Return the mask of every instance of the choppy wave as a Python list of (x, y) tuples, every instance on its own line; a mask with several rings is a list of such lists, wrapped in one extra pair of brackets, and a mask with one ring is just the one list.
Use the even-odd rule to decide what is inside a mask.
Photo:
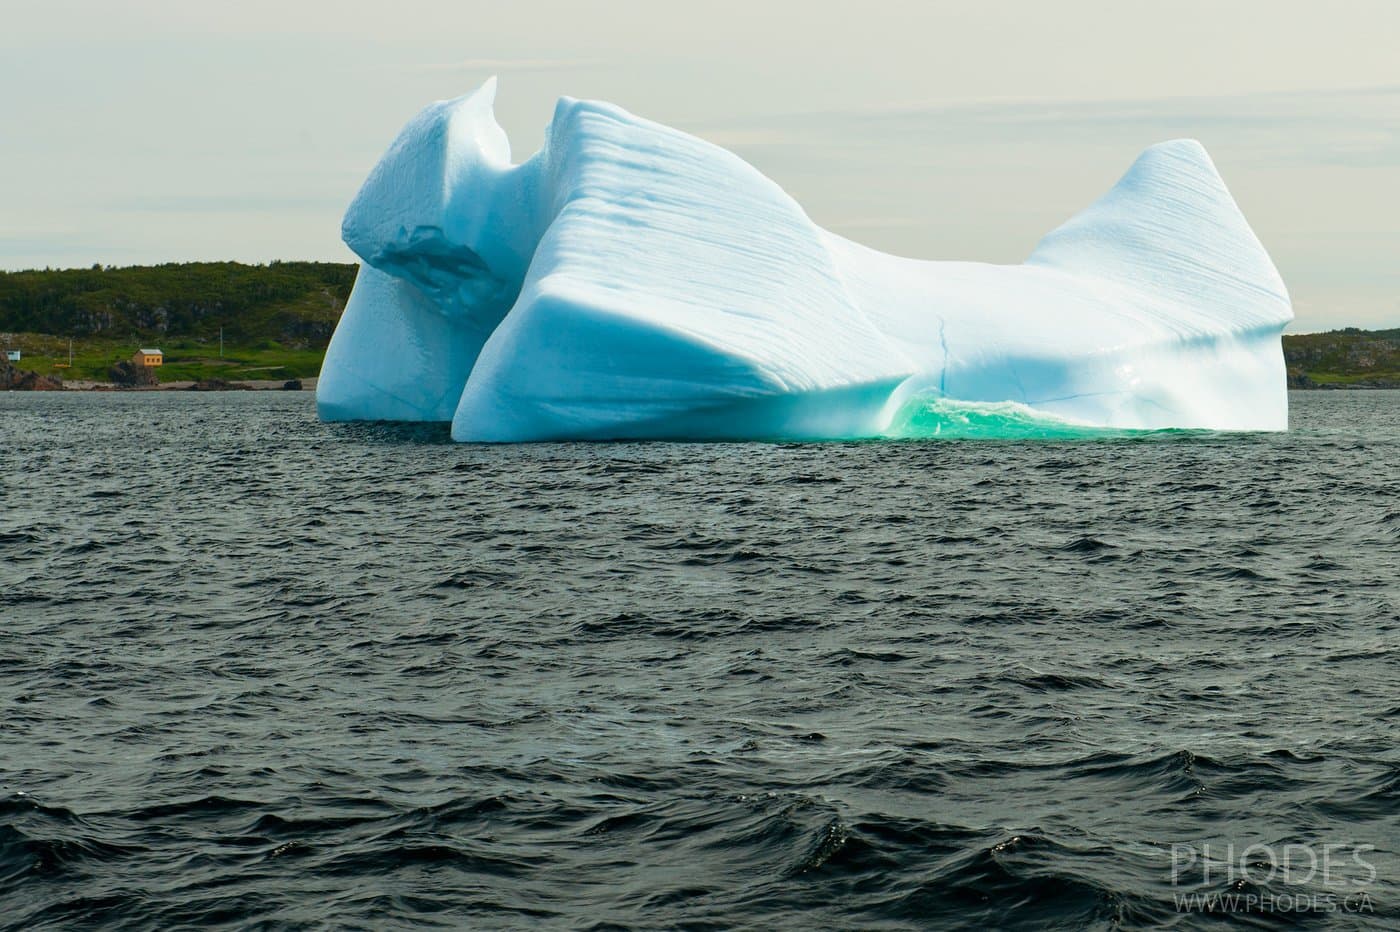
[[(0, 929), (225, 928), (1218, 928), (1222, 917), (1262, 926), (1325, 920), (1342, 929), (1400, 925), (1400, 704), (1393, 683), (1400, 652), (1400, 408), (1393, 393), (1300, 395), (1290, 435), (1189, 435), (1169, 443), (1061, 443), (1035, 432), (1004, 443), (456, 446), (440, 430), (318, 425), (304, 395), (2, 395), (0, 637)], [(1277, 909), (1302, 893), (1325, 904), (1321, 882), (1268, 875), (1258, 851), (1366, 845), (1371, 910), (1311, 915)], [(1172, 878), (1177, 845), (1214, 845), (1214, 871)], [(1218, 862), (1225, 845), (1255, 849), (1252, 876), (1228, 875)], [(1005, 424), (1024, 413), (964, 410), (935, 417)]]

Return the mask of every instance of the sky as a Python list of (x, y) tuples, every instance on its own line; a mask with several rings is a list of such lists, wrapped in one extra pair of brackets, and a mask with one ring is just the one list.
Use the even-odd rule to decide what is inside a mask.
[(1201, 139), (1291, 288), (1299, 332), (1343, 326), (1400, 326), (1400, 4), (1390, 0), (1055, 0), (859, 0), (707, 0), (703, 3), (561, 0), (223, 0), (0, 0), (0, 269), (197, 260), (354, 259), (339, 239), (339, 216), (400, 126), (426, 103), (471, 91), (493, 73), (501, 78), (496, 110), (520, 161), (537, 149), (557, 96), (603, 99), (730, 148), (784, 186), (819, 224), (874, 247), (907, 256), (1017, 263), (1050, 230), (1108, 190), (1143, 148), (1183, 135)]

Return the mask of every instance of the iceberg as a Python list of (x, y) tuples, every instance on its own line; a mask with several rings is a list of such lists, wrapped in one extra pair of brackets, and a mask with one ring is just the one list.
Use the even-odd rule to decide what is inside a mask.
[(1287, 394), (1280, 335), (1293, 316), (1286, 286), (1199, 142), (1169, 141), (1144, 151), (1109, 193), (1045, 237), (1022, 265), (917, 260), (886, 255), (819, 228), (778, 185), (723, 148), (600, 102), (560, 99), (540, 152), (518, 165), (493, 114), (494, 78), (473, 94), (428, 106), (406, 126), (373, 170), (344, 216), (343, 239), (362, 261), (358, 278), (328, 350), (316, 393), (321, 419), (451, 422), (454, 440), (483, 442), (644, 439), (815, 440), (957, 435), (958, 424), (976, 423), (975, 436), (994, 436), (1003, 419), (1020, 437), (1039, 418), (1059, 437), (1063, 428), (1286, 430)]

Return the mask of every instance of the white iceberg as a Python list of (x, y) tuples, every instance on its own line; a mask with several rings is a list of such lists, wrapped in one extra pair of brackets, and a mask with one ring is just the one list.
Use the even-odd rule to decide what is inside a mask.
[(1021, 266), (914, 260), (882, 254), (818, 228), (780, 187), (725, 149), (602, 103), (560, 99), (541, 152), (513, 166), (506, 137), (493, 118), (494, 79), (472, 95), (428, 106), (398, 136), (346, 213), (342, 235), (364, 264), (328, 351), (316, 391), (323, 420), (451, 421), (453, 438), (463, 441), (611, 439), (849, 439), (957, 433), (960, 405), (1018, 412), (1012, 419), (1119, 429), (1282, 430), (1287, 426), (1286, 381), (1279, 334), (1293, 316), (1283, 282), (1199, 143), (1182, 139), (1149, 148), (1106, 196), (1047, 236)]

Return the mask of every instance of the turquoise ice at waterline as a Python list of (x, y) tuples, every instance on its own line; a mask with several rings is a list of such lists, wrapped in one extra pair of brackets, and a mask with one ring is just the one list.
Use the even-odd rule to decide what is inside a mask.
[(471, 95), (430, 105), (408, 124), (370, 175), (344, 218), (343, 237), (363, 265), (326, 357), (316, 396), (322, 419), (450, 422), (459, 441), (659, 439), (846, 439), (923, 436), (997, 436), (999, 423), (1013, 436), (1057, 436), (1080, 429), (1284, 430), (1287, 426), (1287, 394), (1280, 334), (1293, 315), (1286, 287), (1199, 142), (1181, 139), (1148, 148), (1104, 197), (1048, 235), (1021, 265), (915, 260), (880, 253), (820, 229), (777, 184), (718, 146), (601, 103), (560, 99), (541, 151), (517, 166), (493, 113), (494, 79)]

